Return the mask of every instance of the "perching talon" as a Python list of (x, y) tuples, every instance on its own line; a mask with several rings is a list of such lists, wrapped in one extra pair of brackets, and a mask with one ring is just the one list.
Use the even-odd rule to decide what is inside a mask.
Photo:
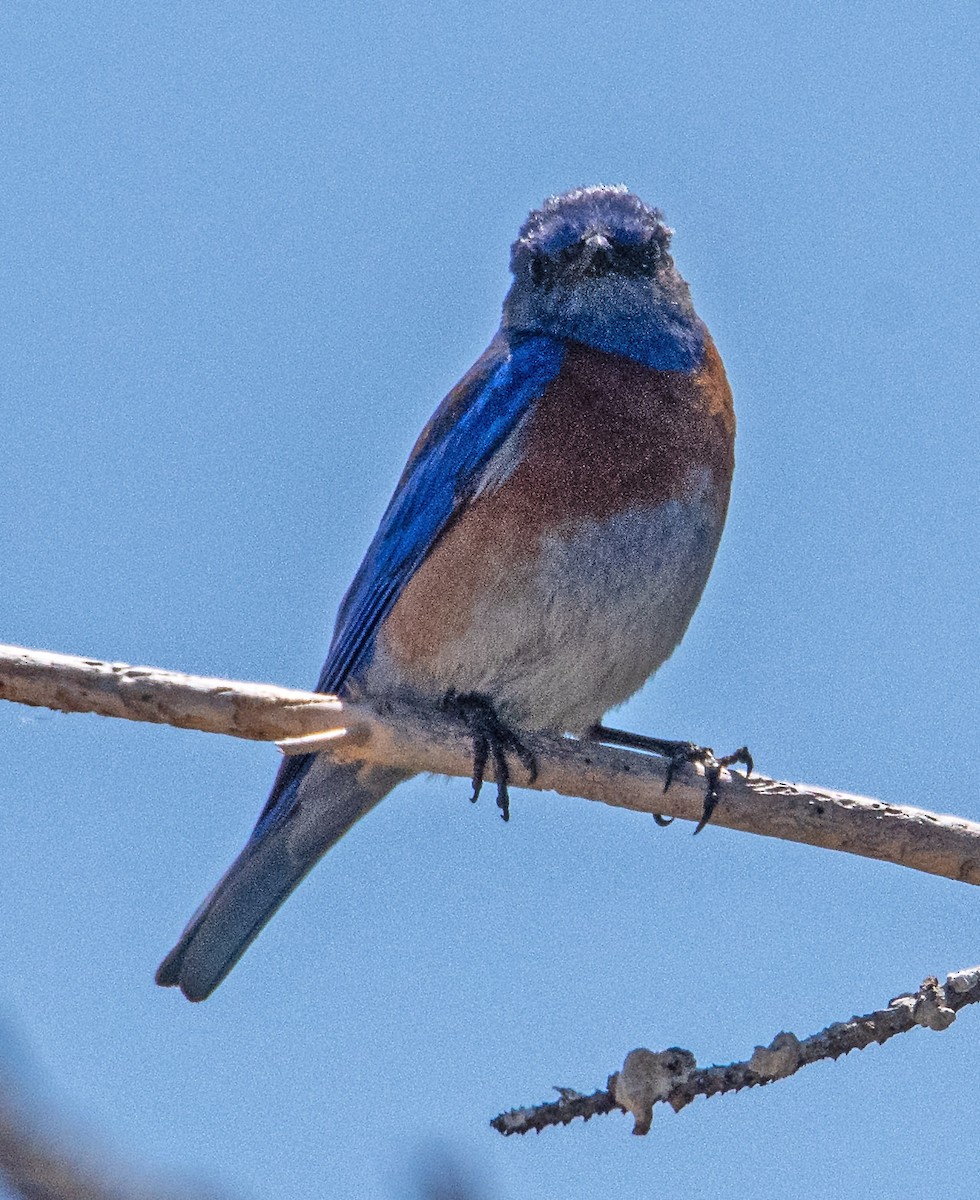
[[(668, 759), (665, 781), (663, 791), (667, 792), (678, 767), (689, 764), (702, 764), (705, 772), (705, 799), (701, 817), (694, 831), (695, 835), (701, 831), (709, 821), (718, 803), (718, 786), (722, 769), (739, 763), (746, 767), (746, 778), (753, 772), (754, 763), (748, 748), (743, 746), (731, 754), (716, 759), (712, 749), (690, 742), (655, 738), (596, 724), (587, 731), (586, 738), (658, 754)], [(662, 814), (652, 814), (659, 825), (669, 824), (672, 818), (664, 818)]]
[(517, 733), (501, 720), (490, 698), (478, 693), (455, 694), (451, 692), (445, 698), (442, 708), (464, 722), (473, 739), (473, 766), (471, 802), (476, 803), (482, 788), (487, 761), (492, 757), (497, 788), (497, 805), (504, 821), (509, 821), (510, 801), (509, 793), (510, 771), (507, 756), (508, 751), (517, 758), (528, 772), (530, 783), (537, 778), (537, 764), (534, 755), (524, 744)]

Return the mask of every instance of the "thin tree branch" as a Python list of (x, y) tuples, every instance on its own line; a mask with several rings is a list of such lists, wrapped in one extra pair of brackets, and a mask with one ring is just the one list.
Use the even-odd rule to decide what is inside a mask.
[[(0, 698), (25, 704), (168, 724), (245, 738), (284, 741), (289, 751), (309, 749), (312, 743), (294, 740), (320, 734), (312, 745), (329, 750), (337, 759), (371, 761), (405, 770), (468, 777), (472, 769), (472, 746), (463, 725), (443, 713), (389, 703), (373, 707), (291, 689), (194, 676), (0, 645)], [(711, 824), (875, 858), (971, 884), (980, 884), (980, 825), (967, 820), (826, 789), (724, 771)], [(537, 758), (538, 774), (533, 788), (588, 799), (648, 814), (663, 814), (697, 822), (704, 805), (704, 779), (700, 767), (679, 769), (665, 795), (666, 761), (659, 757), (566, 738), (528, 736), (524, 739)], [(529, 786), (520, 764), (514, 764), (515, 783)]]
[(297, 690), (190, 675), (0, 644), (0, 699), (67, 712), (93, 713), (136, 721), (158, 723), (255, 740), (273, 741), (288, 737), (298, 737), (344, 727), (345, 722), (338, 719), (343, 708), (336, 698)]
[(691, 1052), (676, 1047), (659, 1052), (639, 1048), (628, 1053), (622, 1069), (609, 1077), (606, 1087), (587, 1096), (568, 1088), (556, 1088), (560, 1099), (533, 1107), (513, 1110), (494, 1118), (490, 1125), (505, 1136), (534, 1131), (617, 1110), (634, 1114), (634, 1134), (644, 1135), (650, 1130), (655, 1103), (668, 1103), (677, 1113), (699, 1095), (707, 1097), (766, 1084), (788, 1077), (804, 1066), (827, 1058), (833, 1059), (921, 1026), (935, 1030), (947, 1029), (963, 1006), (980, 1002), (980, 966), (950, 974), (942, 986), (934, 976), (926, 979), (916, 993), (897, 997), (884, 1009), (835, 1024), (801, 1041), (791, 1033), (778, 1033), (768, 1047), (756, 1047), (748, 1061), (699, 1069)]

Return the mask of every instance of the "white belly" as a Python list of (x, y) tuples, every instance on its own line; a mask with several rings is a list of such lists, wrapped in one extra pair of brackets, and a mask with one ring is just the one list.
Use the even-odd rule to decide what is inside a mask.
[(503, 573), (488, 565), (486, 587), (477, 599), (465, 634), (440, 641), (438, 655), (427, 662), (424, 676), (397, 664), (385, 653), (383, 636), (363, 683), (370, 694), (420, 695), (431, 703), (449, 691), (486, 693), (505, 720), (523, 728), (581, 732), (636, 691), (669, 656), (682, 637), (704, 588), (722, 531), (716, 506), (696, 495), (682, 501), (674, 499), (653, 509), (623, 513), (603, 523), (582, 523), (566, 537), (548, 537), (540, 544), (539, 552)]

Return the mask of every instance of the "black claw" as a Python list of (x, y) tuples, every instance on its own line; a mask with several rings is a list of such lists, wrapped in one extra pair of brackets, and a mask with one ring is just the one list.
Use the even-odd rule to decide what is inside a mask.
[(500, 742), (494, 742), (491, 748), (494, 761), (495, 774), (497, 783), (497, 797), (496, 802), (502, 818), (505, 822), (509, 821), (509, 778), (510, 774), (505, 752)]
[[(585, 736), (591, 739), (656, 753), (667, 759), (663, 792), (667, 792), (678, 768), (686, 764), (702, 764), (705, 774), (705, 795), (702, 815), (693, 833), (698, 834), (711, 819), (719, 800), (718, 788), (722, 769), (737, 764), (745, 765), (747, 778), (754, 769), (754, 761), (747, 747), (743, 746), (731, 754), (717, 759), (711, 748), (699, 746), (694, 743), (665, 740), (614, 729), (598, 724), (589, 729)], [(658, 824), (669, 824), (672, 818), (665, 818), (660, 814), (653, 814)]]
[(718, 792), (718, 786), (722, 767), (720, 761), (715, 760), (712, 755), (712, 760), (705, 766), (705, 779), (706, 789), (702, 815), (694, 831), (694, 835), (698, 834), (709, 821), (717, 805), (719, 797)]
[(484, 774), (490, 751), (490, 742), (484, 735), (475, 734), (473, 741), (473, 753), (472, 794), (470, 798), (471, 803), (476, 803), (479, 797), (484, 780)]
[(654, 812), (651, 815), (658, 826), (662, 827), (666, 827), (672, 824), (675, 818), (671, 817), (667, 817), (662, 814)]
[(754, 761), (750, 752), (746, 746), (742, 746), (737, 750), (730, 754), (718, 760), (721, 766), (726, 767), (736, 764), (741, 764), (745, 766), (746, 770), (745, 774), (747, 779), (751, 775), (754, 769)]
[(690, 742), (681, 742), (673, 744), (668, 760), (663, 791), (665, 794), (673, 780), (676, 770), (680, 767), (688, 764), (699, 763), (706, 764), (713, 761), (713, 753), (709, 747), (702, 747)]
[(476, 693), (461, 695), (450, 693), (443, 703), (444, 709), (453, 713), (465, 723), (473, 739), (473, 768), (471, 801), (475, 802), (480, 795), (487, 763), (492, 757), (497, 789), (497, 805), (505, 822), (509, 820), (510, 807), (509, 784), (511, 775), (507, 757), (508, 751), (517, 758), (528, 773), (530, 783), (537, 779), (537, 763), (533, 752), (522, 742), (517, 734), (500, 719), (492, 703), (488, 698)]

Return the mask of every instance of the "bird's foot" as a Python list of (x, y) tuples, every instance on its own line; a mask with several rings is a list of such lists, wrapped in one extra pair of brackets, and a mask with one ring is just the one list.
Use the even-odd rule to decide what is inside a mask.
[(507, 753), (513, 754), (528, 772), (529, 781), (533, 783), (537, 775), (537, 765), (535, 757), (516, 732), (501, 719), (490, 699), (479, 693), (458, 694), (451, 691), (443, 702), (443, 709), (459, 718), (466, 726), (473, 740), (473, 765), (471, 802), (477, 802), (483, 783), (487, 763), (492, 759), (497, 790), (497, 805), (504, 821), (509, 820), (509, 795), (510, 769), (507, 759)]
[[(755, 767), (748, 747), (743, 746), (729, 755), (716, 757), (712, 749), (690, 742), (661, 739), (615, 729), (598, 724), (589, 729), (586, 735), (589, 739), (651, 752), (667, 758), (668, 762), (663, 792), (667, 791), (678, 768), (687, 764), (702, 764), (705, 775), (705, 796), (702, 815), (693, 833), (698, 834), (709, 821), (718, 803), (718, 785), (722, 770), (736, 764), (745, 765), (747, 778)], [(655, 812), (654, 817), (658, 824), (667, 825), (673, 820)]]

